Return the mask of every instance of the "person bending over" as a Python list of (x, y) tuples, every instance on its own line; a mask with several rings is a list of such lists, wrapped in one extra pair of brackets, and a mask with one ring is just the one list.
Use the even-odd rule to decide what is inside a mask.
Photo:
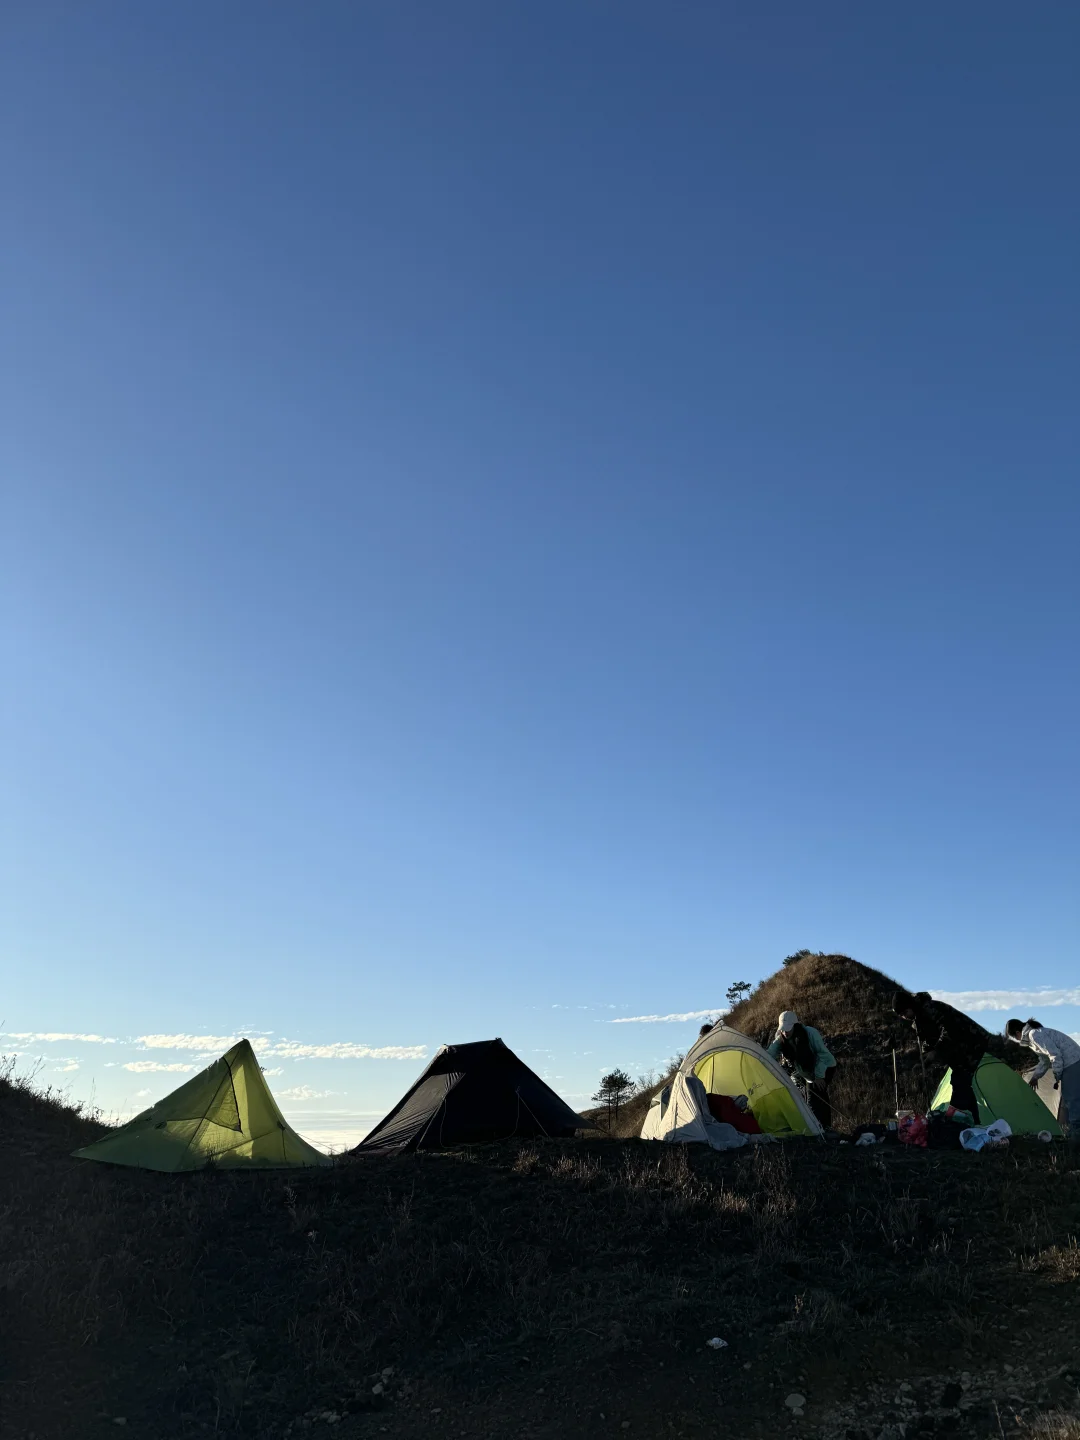
[(976, 1023), (946, 1004), (935, 1000), (926, 992), (912, 993), (898, 988), (893, 1001), (894, 1012), (910, 1022), (927, 1058), (952, 1071), (952, 1103), (955, 1108), (970, 1111), (975, 1124), (979, 1123), (979, 1111), (974, 1089), (974, 1075), (985, 1050), (985, 1034)]
[(832, 1128), (832, 1112), (829, 1091), (836, 1069), (835, 1058), (828, 1049), (820, 1032), (812, 1026), (802, 1024), (794, 1012), (786, 1011), (779, 1016), (777, 1034), (767, 1050), (772, 1059), (784, 1059), (799, 1079), (807, 1082), (811, 1109), (824, 1128)]
[(1058, 1094), (1057, 1119), (1067, 1135), (1080, 1134), (1080, 1045), (1066, 1033), (1042, 1025), (1032, 1017), (1025, 1022), (1018, 1019), (1009, 1019), (1005, 1028), (1007, 1038), (1036, 1052), (1040, 1058), (1034, 1070), (1025, 1077), (1032, 1088), (1037, 1090), (1039, 1081), (1049, 1070), (1053, 1073), (1055, 1090)]

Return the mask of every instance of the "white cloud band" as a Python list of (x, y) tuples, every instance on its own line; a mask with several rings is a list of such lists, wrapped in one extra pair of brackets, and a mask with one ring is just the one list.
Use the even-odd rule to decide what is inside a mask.
[[(324, 1044), (312, 1044), (282, 1039), (278, 1041), (258, 1041), (259, 1056), (289, 1059), (392, 1059), (411, 1060), (427, 1058), (427, 1047), (422, 1045), (404, 1046), (374, 1046), (353, 1042), (332, 1042)], [(204, 1056), (215, 1058), (236, 1043), (240, 1037), (181, 1034), (151, 1034), (137, 1037), (136, 1044), (144, 1050), (167, 1049), (192, 1051)]]
[(349, 1042), (339, 1042), (324, 1044), (308, 1044), (283, 1040), (272, 1045), (260, 1047), (260, 1054), (287, 1059), (304, 1059), (308, 1058), (329, 1059), (379, 1059), (414, 1060), (427, 1058), (427, 1047), (422, 1045), (373, 1047), (368, 1045)]
[(176, 1063), (164, 1063), (153, 1061), (132, 1061), (124, 1064), (121, 1068), (133, 1073), (190, 1073), (197, 1068), (194, 1064)]
[(677, 1013), (644, 1015), (629, 1017), (619, 1017), (608, 1022), (614, 1024), (645, 1023), (681, 1023), (719, 1016), (724, 1013), (724, 1007), (713, 1007), (708, 1009)]
[(1026, 1010), (1030, 1013), (1037, 1013), (1039, 1009), (1060, 1006), (1080, 1006), (1080, 988), (1066, 989), (1055, 989), (1045, 988), (1036, 990), (999, 990), (952, 992), (935, 990), (931, 992), (933, 997), (964, 1011), (1015, 1011)]
[(10, 1032), (2, 1038), (37, 1043), (79, 1042), (88, 1043), (113, 1044), (119, 1043), (112, 1037), (104, 1037), (95, 1033), (51, 1032)]
[(221, 1036), (182, 1034), (152, 1034), (137, 1037), (135, 1043), (144, 1049), (174, 1049), (212, 1052), (217, 1055), (236, 1044), (240, 1036)]

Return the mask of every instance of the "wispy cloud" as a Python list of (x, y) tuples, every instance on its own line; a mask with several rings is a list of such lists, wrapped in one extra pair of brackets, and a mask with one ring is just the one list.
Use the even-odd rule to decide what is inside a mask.
[(133, 1073), (190, 1073), (196, 1069), (195, 1064), (177, 1063), (163, 1063), (155, 1061), (133, 1061), (124, 1064), (121, 1068)]
[(292, 1059), (316, 1058), (321, 1059), (380, 1059), (413, 1060), (427, 1058), (427, 1047), (422, 1045), (373, 1047), (368, 1045), (351, 1042), (337, 1042), (325, 1044), (310, 1044), (283, 1040), (270, 1046), (261, 1047), (261, 1053), (279, 1058)]
[(137, 1037), (135, 1043), (143, 1049), (173, 1049), (211, 1052), (216, 1056), (238, 1042), (239, 1036), (218, 1036), (183, 1034), (152, 1034)]
[(135, 1098), (144, 1098), (149, 1097), (154, 1092), (149, 1088), (144, 1088), (135, 1092)]
[[(397, 1059), (410, 1060), (427, 1058), (427, 1046), (373, 1046), (356, 1042), (335, 1042), (316, 1044), (283, 1039), (278, 1041), (259, 1043), (258, 1048), (260, 1056), (290, 1059)], [(176, 1034), (151, 1034), (138, 1037), (135, 1043), (145, 1050), (162, 1049), (195, 1052), (199, 1058), (215, 1058), (237, 1042), (238, 1036), (214, 1036), (180, 1033)]]
[(118, 1043), (114, 1037), (106, 1037), (93, 1033), (53, 1032), (9, 1032), (4, 1038), (8, 1038), (33, 1043), (79, 1042), (86, 1043), (114, 1044)]
[(261, 1067), (263, 1074), (269, 1076), (281, 1076), (284, 1072), (284, 1068), (279, 1066), (271, 1068)]
[(325, 1098), (343, 1093), (331, 1090), (318, 1090), (306, 1085), (299, 1085), (276, 1092), (279, 1099), (300, 1100), (312, 1100)]
[(60, 1064), (55, 1067), (54, 1073), (70, 1073), (80, 1069), (80, 1064), (77, 1060), (71, 1059), (64, 1063)]
[(1080, 988), (1064, 989), (1041, 988), (1028, 990), (996, 990), (953, 992), (935, 990), (931, 992), (933, 997), (964, 1011), (1017, 1011), (1025, 1009), (1034, 1014), (1040, 1009), (1061, 1006), (1080, 1006)]
[(647, 1023), (681, 1023), (708, 1018), (712, 1018), (724, 1013), (723, 1007), (712, 1007), (707, 1009), (676, 1013), (643, 1015), (628, 1017), (617, 1017), (608, 1022), (612, 1024)]

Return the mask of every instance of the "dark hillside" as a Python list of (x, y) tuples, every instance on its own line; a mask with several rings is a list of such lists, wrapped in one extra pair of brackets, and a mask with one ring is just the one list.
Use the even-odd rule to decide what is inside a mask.
[[(437, 1153), (361, 1159), (310, 1172), (164, 1175), (72, 1160), (67, 1151), (98, 1128), (62, 1106), (0, 1079), (0, 1426), (5, 1440), (105, 1440), (121, 1431), (135, 1440), (198, 1440), (206, 1435), (349, 1440), (590, 1440), (607, 1435), (675, 1440), (714, 1433), (721, 1404), (724, 1433), (748, 1439), (797, 1433), (809, 1440), (902, 1434), (1076, 1440), (1080, 1189), (1075, 1148), (1024, 1143), (993, 1155), (864, 1150), (799, 1141), (731, 1155), (613, 1140), (516, 1142)], [(784, 1403), (793, 1390), (807, 1398), (804, 1417)]]
[(24, 1160), (42, 1155), (52, 1156), (58, 1148), (73, 1148), (90, 1143), (101, 1136), (108, 1127), (85, 1113), (83, 1107), (70, 1104), (64, 1094), (50, 1087), (41, 1089), (29, 1080), (15, 1078), (12, 1061), (7, 1057), (0, 1057), (0, 1136), (4, 1150), (20, 1154)]

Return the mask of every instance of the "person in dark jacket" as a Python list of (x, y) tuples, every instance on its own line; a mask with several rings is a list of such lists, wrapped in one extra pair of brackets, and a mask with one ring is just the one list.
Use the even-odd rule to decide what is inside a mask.
[(899, 988), (894, 996), (893, 1010), (911, 1023), (924, 1056), (941, 1067), (951, 1068), (952, 1074), (952, 1103), (954, 1107), (970, 1111), (975, 1123), (979, 1124), (979, 1111), (974, 1089), (974, 1075), (985, 1051), (986, 1034), (979, 1025), (947, 1004), (933, 999), (928, 992), (911, 993)]

